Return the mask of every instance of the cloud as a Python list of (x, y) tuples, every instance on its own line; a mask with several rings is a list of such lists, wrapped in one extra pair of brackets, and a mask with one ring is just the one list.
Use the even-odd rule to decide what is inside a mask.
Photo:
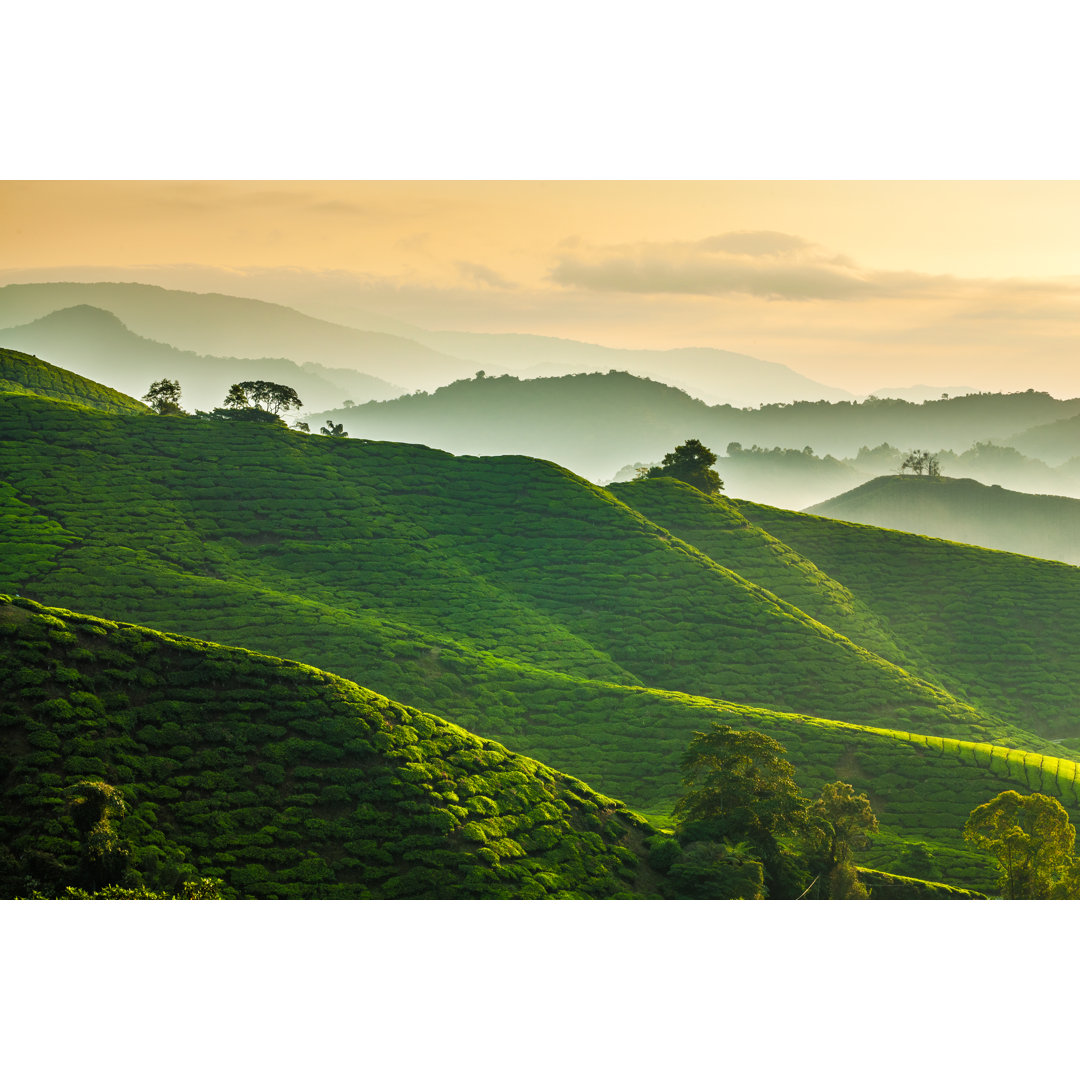
[(476, 283), (488, 286), (493, 288), (510, 289), (516, 288), (516, 284), (492, 269), (481, 264), (465, 261), (458, 261), (454, 264), (465, 278)]
[(793, 235), (774, 231), (737, 231), (706, 238), (695, 245), (702, 251), (719, 251), (737, 254), (756, 255), (777, 255), (810, 248), (810, 244), (801, 238)]
[(820, 300), (860, 300), (923, 296), (948, 297), (969, 294), (988, 283), (909, 271), (877, 271), (861, 267), (855, 261), (790, 234), (767, 231), (725, 233), (696, 241), (652, 242), (560, 252), (547, 278), (555, 284), (592, 291), (699, 296), (745, 295), (772, 300), (805, 301)]
[[(879, 290), (856, 269), (819, 257), (806, 257), (815, 250), (806, 244), (782, 246), (760, 234), (746, 234), (750, 239), (730, 241), (720, 236), (693, 243), (650, 243), (559, 255), (548, 279), (560, 285), (598, 291), (703, 295), (745, 294), (771, 299), (804, 300), (861, 298), (873, 295)], [(759, 250), (737, 253), (729, 249), (733, 243)]]

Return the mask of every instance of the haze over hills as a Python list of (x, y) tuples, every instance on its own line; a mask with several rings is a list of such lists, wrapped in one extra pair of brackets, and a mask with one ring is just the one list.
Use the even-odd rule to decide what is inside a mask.
[[(354, 329), (316, 319), (280, 305), (218, 294), (196, 294), (138, 284), (104, 283), (57, 283), (36, 285), (13, 284), (0, 288), (0, 325), (21, 325), (67, 307), (87, 305), (111, 312), (136, 335), (195, 353), (254, 360), (266, 357), (284, 358), (301, 367), (308, 364), (360, 373), (412, 389), (431, 388), (473, 372), (470, 363), (444, 355), (414, 341), (388, 334)], [(8, 340), (7, 331), (0, 331), (0, 345)]]
[(201, 294), (131, 283), (69, 283), (15, 284), (0, 287), (0, 324), (21, 324), (66, 307), (86, 304), (111, 311), (138, 335), (199, 353), (247, 358), (285, 357), (295, 362), (354, 369), (414, 389), (432, 390), (483, 368), (487, 373), (627, 369), (683, 386), (711, 401), (727, 401), (739, 406), (802, 398), (848, 400), (854, 395), (807, 378), (783, 365), (719, 349), (632, 350), (528, 334), (495, 334), (429, 331), (358, 312), (354, 315), (359, 328), (328, 322), (278, 304), (219, 294)]
[(1072, 563), (1080, 563), (1080, 500), (1051, 495), (1028, 494), (979, 483), (973, 479), (915, 476), (881, 476), (841, 495), (806, 509), (807, 513), (841, 520), (878, 526), (970, 544)]
[(343, 400), (398, 396), (402, 388), (354, 371), (307, 363), (301, 366), (288, 359), (266, 357), (255, 359), (200, 355), (134, 335), (115, 315), (101, 309), (83, 305), (52, 312), (25, 326), (0, 329), (0, 341), (4, 346), (53, 357), (68, 368), (93, 379), (108, 380), (136, 399), (146, 393), (152, 382), (169, 377), (182, 383), (182, 403), (186, 408), (208, 410), (221, 405), (232, 383), (255, 379), (267, 379), (293, 386), (308, 409), (340, 405)]
[(688, 436), (699, 438), (723, 459), (717, 464), (728, 494), (798, 508), (840, 493), (881, 472), (897, 470), (906, 450), (921, 446), (954, 451), (958, 468), (975, 468), (986, 479), (999, 467), (1011, 483), (1023, 475), (1041, 490), (1077, 494), (1077, 474), (1068, 468), (1055, 472), (1038, 462), (1006, 461), (986, 448), (965, 458), (971, 447), (1031, 424), (1035, 418), (1070, 416), (1080, 409), (1080, 400), (1060, 401), (1042, 393), (983, 394), (917, 404), (896, 400), (872, 400), (862, 403), (799, 402), (746, 409), (707, 404), (675, 388), (622, 372), (524, 380), (511, 376), (464, 379), (434, 392), (319, 414), (314, 420), (340, 422), (351, 434), (421, 443), (456, 453), (521, 453), (555, 459), (594, 481), (604, 484), (635, 463), (652, 464)]
[(660, 350), (614, 348), (557, 338), (525, 334), (493, 334), (422, 331), (412, 336), (435, 348), (466, 358), (497, 373), (509, 369), (524, 377), (620, 370), (677, 387), (711, 404), (725, 403), (740, 407), (754, 407), (769, 402), (801, 400), (854, 400), (855, 394), (814, 381), (781, 364), (715, 348), (680, 348)]
[[(1048, 740), (1080, 736), (1080, 718), (1070, 706), (1080, 640), (1077, 569), (861, 527), (860, 542), (828, 561), (812, 533), (805, 551), (791, 526), (818, 528), (819, 519), (711, 499), (675, 481), (646, 481), (606, 493), (555, 465), (530, 458), (459, 458), (417, 446), (303, 435), (264, 423), (148, 415), (113, 415), (20, 392), (0, 396), (5, 587), (46, 603), (302, 661), (470, 729), (650, 813), (666, 814), (679, 790), (678, 764), (690, 734), (714, 718), (768, 732), (786, 745), (808, 795), (836, 777), (853, 777), (870, 795), (885, 832), (867, 859), (890, 870), (912, 869), (913, 843), (930, 844), (944, 879), (977, 886), (988, 881), (986, 860), (963, 849), (958, 834), (969, 809), (1005, 786), (1052, 792), (1075, 808), (1073, 750)], [(923, 625), (956, 588), (962, 593), (962, 620), (941, 647)], [(881, 561), (888, 562), (888, 590), (879, 589)], [(1003, 609), (1002, 600), (1010, 588), (1023, 600)], [(781, 532), (761, 522), (771, 512)]]

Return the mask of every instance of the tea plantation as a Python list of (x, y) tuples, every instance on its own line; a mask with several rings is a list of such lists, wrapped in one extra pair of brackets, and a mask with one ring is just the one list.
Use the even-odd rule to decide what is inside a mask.
[[(459, 458), (420, 446), (309, 436), (276, 425), (197, 417), (111, 414), (26, 393), (0, 395), (0, 588), (50, 605), (300, 661), (440, 717), (581, 780), (663, 823), (679, 793), (679, 760), (693, 732), (714, 720), (758, 727), (785, 745), (805, 795), (839, 776), (869, 794), (883, 832), (862, 861), (883, 871), (986, 889), (993, 878), (987, 861), (962, 846), (961, 829), (971, 808), (1007, 788), (1052, 793), (1076, 813), (1075, 745), (1048, 740), (1080, 734), (1079, 718), (1061, 708), (1076, 662), (1080, 624), (1064, 610), (1072, 594), (1057, 565), (938, 542), (924, 568), (919, 539), (872, 528), (842, 546), (845, 525), (706, 496), (672, 480), (652, 480), (600, 489), (551, 463), (529, 458)], [(227, 869), (205, 828), (183, 856), (205, 876)], [(634, 891), (614, 870), (603, 890), (569, 879), (548, 892), (595, 895)], [(123, 785), (123, 765), (106, 754), (94, 769), (45, 770), (66, 780), (80, 772)], [(305, 759), (312, 795), (330, 772)], [(282, 895), (296, 880), (274, 877), (274, 888), (242, 895)], [(1009, 581), (1016, 602), (993, 604), (993, 591)], [(360, 889), (361, 878), (334, 873), (337, 886)], [(328, 853), (304, 835), (296, 848)], [(973, 551), (983, 568), (968, 581)], [(235, 774), (237, 792), (251, 782)]]
[(454, 726), (307, 666), (115, 623), (0, 595), (0, 773), (6, 778), (0, 798), (0, 895), (55, 890), (78, 878), (82, 843), (68, 806), (71, 785), (88, 781), (115, 785), (128, 808), (117, 831), (131, 855), (126, 883), (168, 890), (186, 878), (221, 878), (232, 895), (244, 897), (339, 898), (483, 898), (604, 897), (627, 894), (654, 878), (637, 855), (651, 830), (640, 818), (579, 782)]
[(150, 411), (146, 405), (113, 389), (22, 352), (0, 348), (0, 391), (36, 394), (64, 401), (87, 405), (107, 413), (146, 413)]

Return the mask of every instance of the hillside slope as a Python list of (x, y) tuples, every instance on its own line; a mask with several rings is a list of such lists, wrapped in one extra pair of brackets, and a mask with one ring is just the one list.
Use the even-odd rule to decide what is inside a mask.
[(806, 508), (808, 514), (871, 525), (1074, 564), (1080, 562), (1080, 501), (1062, 496), (1030, 494), (951, 477), (881, 476), (837, 497)]
[(903, 642), (913, 670), (934, 673), (953, 692), (1046, 737), (1076, 737), (1080, 719), (1073, 689), (1080, 680), (1080, 567), (768, 507), (740, 501), (737, 508), (752, 522), (800, 552), (826, 574), (840, 582), (890, 626), (894, 639)]
[[(71, 805), (83, 784), (112, 785), (128, 808), (116, 828), (123, 882), (169, 891), (185, 878), (220, 877), (234, 896), (300, 898), (516, 898), (674, 895), (647, 856), (654, 830), (625, 807), (573, 779), (452, 725), (305, 665), (0, 596), (0, 896), (101, 885), (109, 864), (90, 858)], [(963, 849), (958, 838), (968, 810), (1006, 788), (1051, 793), (1077, 815), (1080, 808), (1080, 765), (995, 747), (777, 714), (638, 689), (608, 686), (606, 707), (625, 724), (632, 716), (636, 739), (655, 705), (699, 729), (711, 719), (759, 729), (783, 741), (805, 768), (801, 779), (808, 793), (836, 775), (855, 781), (873, 800), (884, 831), (862, 861), (889, 871), (915, 869), (962, 885), (986, 888), (993, 875), (987, 859)]]
[(149, 409), (144, 403), (106, 386), (41, 360), (35, 356), (0, 347), (0, 392), (25, 392), (91, 407), (106, 413), (149, 413)]
[[(968, 811), (1004, 785), (1069, 794), (1073, 752), (1045, 740), (1080, 733), (1080, 717), (1060, 707), (1076, 675), (1076, 579), (1059, 575), (1069, 567), (936, 542), (939, 581), (925, 592), (911, 586), (913, 560), (888, 545), (935, 543), (873, 529), (836, 564), (787, 534), (790, 520), (812, 529), (822, 520), (704, 497), (676, 481), (647, 481), (604, 492), (547, 461), (458, 458), (422, 447), (306, 436), (268, 425), (187, 417), (113, 416), (28, 395), (0, 395), (0, 558), (5, 588), (55, 605), (303, 661), (462, 725), (651, 813), (668, 813), (679, 791), (678, 762), (692, 733), (713, 719), (760, 726), (788, 746), (807, 795), (839, 776), (869, 792), (887, 831), (872, 856), (883, 869), (923, 876), (905, 861), (915, 840), (933, 844), (949, 881), (985, 887), (985, 861), (962, 851), (959, 836)], [(952, 645), (924, 629), (956, 589), (975, 598)], [(882, 599), (876, 562), (892, 557), (900, 570)], [(993, 602), (1005, 580), (1024, 597), (1004, 610)], [(1029, 618), (1041, 620), (1043, 638), (1030, 636)]]
[(82, 858), (79, 831), (68, 808), (72, 784), (103, 781), (118, 788), (130, 810), (118, 827), (138, 882), (169, 889), (185, 877), (220, 877), (241, 897), (344, 898), (522, 898), (631, 896), (636, 876), (650, 877), (638, 854), (651, 830), (641, 819), (583, 784), (445, 722), (304, 665), (0, 597), (0, 884), (0, 896), (10, 897), (28, 884), (53, 890), (73, 881), (92, 886), (95, 865)]
[(305, 642), (304, 660), (367, 684), (367, 665), (400, 652), (406, 657), (395, 681), (375, 683), (379, 690), (442, 714), (460, 705), (454, 681), (438, 677), (447, 642), (471, 651), (481, 679), (518, 664), (584, 677), (646, 685), (785, 711), (1018, 745), (1029, 737), (892, 665), (665, 532), (609, 495), (552, 464), (525, 458), (460, 458), (414, 446), (319, 438), (245, 423), (155, 416), (128, 422), (38, 400), (0, 397), (0, 459), (19, 502), (43, 513), (77, 539), (55, 555), (50, 569), (18, 583), (20, 590), (50, 603), (110, 612), (129, 621), (283, 655), (298, 655), (289, 642)]

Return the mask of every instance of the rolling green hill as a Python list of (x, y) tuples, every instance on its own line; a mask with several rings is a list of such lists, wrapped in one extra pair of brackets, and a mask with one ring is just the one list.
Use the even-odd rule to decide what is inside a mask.
[(105, 783), (118, 789), (128, 809), (116, 829), (134, 883), (168, 891), (186, 878), (216, 877), (237, 897), (326, 898), (527, 898), (632, 895), (653, 889), (658, 878), (642, 862), (643, 845), (652, 832), (643, 820), (579, 782), (445, 722), (304, 665), (0, 597), (0, 897), (34, 889), (54, 892), (71, 883), (92, 887), (101, 862), (88, 857), (70, 807), (73, 784)]
[(961, 697), (1049, 738), (1075, 738), (1080, 716), (1072, 689), (1080, 678), (1080, 567), (778, 509), (740, 501), (737, 508), (753, 523), (800, 552), (824, 573), (839, 581), (890, 627), (894, 639), (902, 644), (910, 668), (936, 680)]
[[(1078, 628), (1067, 615), (1076, 580), (1053, 577), (1066, 567), (984, 551), (972, 588), (983, 591), (960, 649), (923, 631), (935, 619), (943, 588), (915, 588), (898, 573), (887, 603), (866, 581), (899, 534), (870, 529), (839, 563), (787, 534), (790, 523), (815, 525), (819, 520), (704, 496), (673, 481), (647, 481), (603, 491), (550, 463), (524, 458), (458, 458), (422, 447), (306, 436), (269, 425), (189, 417), (119, 416), (13, 393), (0, 396), (2, 587), (45, 603), (302, 661), (444, 718), (574, 776), (640, 810), (664, 816), (678, 794), (678, 761), (690, 735), (713, 719), (759, 726), (787, 746), (807, 795), (839, 775), (869, 792), (886, 831), (866, 860), (886, 870), (920, 875), (912, 842), (929, 843), (942, 879), (978, 887), (989, 883), (985, 861), (961, 849), (960, 830), (970, 808), (1007, 786), (1053, 792), (1072, 806), (1073, 751), (1046, 740), (1080, 733), (1080, 717), (1059, 710), (1074, 673)], [(937, 543), (939, 571), (965, 593), (972, 549)], [(1028, 607), (993, 606), (993, 590), (1010, 579)], [(1056, 621), (1057, 642), (1029, 633), (1028, 613)], [(1013, 642), (1018, 663), (1000, 662)]]
[(149, 408), (145, 404), (104, 385), (78, 375), (73, 372), (41, 360), (35, 356), (0, 347), (0, 392), (30, 393), (63, 401), (89, 406), (106, 413), (149, 413)]
[(988, 486), (971, 479), (913, 476), (881, 476), (852, 490), (807, 509), (807, 513), (1033, 556), (1073, 563), (1080, 562), (1080, 500), (1053, 495), (1036, 495)]

